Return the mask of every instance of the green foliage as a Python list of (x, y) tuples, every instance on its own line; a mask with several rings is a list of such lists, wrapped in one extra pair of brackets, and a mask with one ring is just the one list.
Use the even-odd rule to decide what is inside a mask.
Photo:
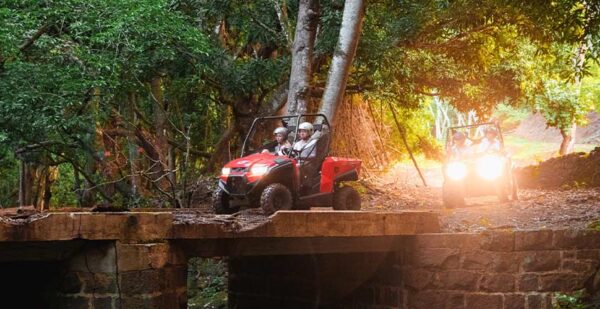
[(590, 223), (588, 227), (588, 228), (596, 231), (600, 231), (600, 221), (596, 221), (591, 223)]
[[(0, 146), (0, 175), (2, 175), (2, 179), (0, 182), (0, 207), (2, 208), (11, 206), (15, 204), (18, 197), (18, 183), (19, 185), (18, 162), (6, 148)], [(2, 139), (2, 135), (0, 133), (0, 140)]]
[(583, 309), (587, 307), (580, 301), (583, 295), (583, 291), (578, 291), (572, 294), (563, 294), (559, 293), (555, 295), (555, 299), (556, 303), (555, 308), (560, 309)]
[[(150, 171), (149, 151), (156, 142), (157, 120), (164, 110), (168, 142), (174, 155), (178, 178), (171, 196), (183, 196), (198, 175), (198, 168), (206, 168), (228, 125), (237, 126), (235, 135), (244, 134), (244, 126), (266, 103), (276, 88), (288, 79), (291, 47), (287, 35), (292, 34), (298, 10), (298, 1), (278, 1), (288, 20), (279, 20), (272, 0), (233, 1), (188, 0), (176, 1), (167, 0), (47, 1), (0, 1), (0, 168), (7, 176), (0, 182), (1, 204), (13, 200), (17, 169), (15, 154), (19, 149), (19, 157), (38, 166), (58, 166), (58, 175), (53, 187), (52, 204), (70, 205), (78, 203), (75, 186), (86, 180), (99, 190), (114, 184), (105, 197), (115, 202), (137, 206), (150, 205), (162, 194), (145, 178), (139, 195), (132, 194), (132, 177), (128, 174), (137, 162), (139, 170)], [(569, 0), (545, 1), (487, 0), (443, 1), (385, 0), (368, 2), (360, 44), (348, 84), (369, 98), (396, 105), (411, 146), (435, 158), (439, 146), (429, 139), (431, 117), (425, 108), (433, 95), (453, 104), (459, 112), (473, 109), (487, 115), (498, 104), (538, 109), (545, 114), (550, 125), (565, 129), (573, 121), (582, 123), (584, 114), (600, 101), (598, 67), (587, 61), (581, 69), (573, 68), (572, 61), (577, 47), (586, 42), (586, 60), (598, 58), (600, 5), (593, 1)], [(337, 43), (344, 1), (326, 0), (321, 2), (313, 81), (318, 86), (327, 79), (328, 65)], [(159, 90), (164, 97), (164, 106), (158, 107), (150, 86), (159, 78), (161, 83)], [(513, 123), (521, 115), (501, 106), (497, 112)], [(402, 144), (397, 132), (388, 141), (396, 146)], [(388, 111), (383, 118), (386, 126), (395, 126)], [(227, 145), (234, 149), (238, 140), (234, 136)], [(583, 77), (581, 86), (572, 82)], [(105, 152), (117, 152), (107, 159)]]
[(223, 260), (196, 258), (192, 258), (188, 264), (188, 308), (227, 308), (227, 272), (226, 274), (227, 265)]
[(62, 207), (76, 206), (78, 203), (74, 188), (75, 188), (74, 178), (74, 171), (72, 165), (63, 164), (58, 166), (57, 174), (56, 179), (52, 186), (51, 190), (52, 194), (51, 201), (51, 205)]
[(589, 295), (585, 289), (570, 293), (556, 293), (554, 296), (554, 308), (559, 309), (591, 309), (600, 308), (600, 293), (593, 295)]
[(511, 106), (504, 104), (498, 104), (493, 113), (493, 118), (497, 119), (501, 125), (503, 130), (509, 130), (516, 129), (520, 123), (522, 121), (527, 118), (530, 114), (528, 110), (521, 108), (515, 108)]

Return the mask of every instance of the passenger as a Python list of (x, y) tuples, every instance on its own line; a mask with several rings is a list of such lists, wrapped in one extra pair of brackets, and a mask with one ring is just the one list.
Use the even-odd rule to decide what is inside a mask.
[[(299, 139), (294, 143), (293, 150), (297, 152), (299, 158), (303, 159), (310, 158), (314, 158), (316, 155), (316, 140), (311, 138), (313, 131), (313, 125), (308, 122), (304, 122), (299, 125), (298, 130), (298, 135)], [(301, 163), (302, 159), (298, 161)]]
[(453, 136), (453, 144), (451, 148), (452, 157), (456, 159), (463, 159), (471, 155), (472, 153), (471, 141), (467, 140), (465, 134), (461, 132), (456, 132)]
[(274, 152), (269, 152), (269, 150), (267, 149), (263, 150), (262, 153), (271, 153), (275, 155), (282, 156), (285, 154), (284, 148), (285, 149), (290, 149), (292, 146), (290, 142), (288, 140), (288, 130), (283, 127), (279, 127), (275, 129), (273, 133), (275, 137), (277, 144), (274, 148)]
[(496, 129), (493, 127), (487, 127), (485, 130), (485, 136), (480, 143), (477, 150), (478, 153), (493, 152), (498, 152), (501, 150), (501, 146), (500, 142), (497, 137), (498, 133)]

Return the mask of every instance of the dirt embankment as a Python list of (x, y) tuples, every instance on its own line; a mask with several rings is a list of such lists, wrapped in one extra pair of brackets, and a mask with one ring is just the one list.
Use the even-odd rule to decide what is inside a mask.
[(560, 157), (552, 158), (539, 164), (517, 169), (516, 173), (518, 182), (520, 188), (544, 188), (548, 189), (557, 188), (599, 187), (600, 187), (600, 147), (597, 147), (588, 154), (584, 153), (575, 153)]
[[(515, 131), (515, 135), (532, 141), (536, 141), (560, 143), (563, 140), (559, 130), (551, 127), (547, 127), (545, 118), (540, 114), (534, 114), (524, 119)], [(587, 116), (587, 125), (578, 127), (576, 133), (576, 139), (577, 143), (592, 144), (600, 143), (600, 115), (594, 112), (592, 112)]]

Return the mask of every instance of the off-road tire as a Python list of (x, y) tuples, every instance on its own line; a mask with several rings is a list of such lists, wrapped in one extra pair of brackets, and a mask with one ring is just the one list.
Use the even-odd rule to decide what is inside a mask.
[(290, 191), (284, 184), (275, 183), (267, 186), (263, 191), (261, 195), (260, 201), (260, 205), (262, 209), (265, 214), (270, 215), (279, 210), (287, 210), (292, 209), (293, 205), (293, 199), (292, 195)]
[(361, 199), (360, 195), (354, 188), (347, 186), (340, 188), (336, 190), (334, 194), (333, 209), (336, 210), (360, 210), (361, 206)]
[(223, 189), (219, 187), (213, 194), (212, 205), (213, 209), (216, 214), (232, 214), (239, 211), (239, 207), (230, 207), (230, 197)]
[(448, 209), (459, 207), (463, 207), (465, 206), (465, 202), (464, 198), (461, 194), (456, 192), (458, 189), (451, 188), (448, 184), (443, 184), (442, 192), (443, 206)]

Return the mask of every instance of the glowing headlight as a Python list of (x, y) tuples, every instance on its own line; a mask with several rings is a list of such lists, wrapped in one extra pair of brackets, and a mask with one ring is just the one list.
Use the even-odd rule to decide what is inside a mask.
[(446, 173), (449, 178), (456, 181), (461, 180), (467, 175), (467, 168), (465, 164), (460, 162), (450, 162), (446, 168)]
[(488, 156), (481, 157), (477, 162), (477, 174), (481, 177), (487, 180), (493, 180), (498, 178), (502, 175), (503, 171), (503, 165), (502, 158), (497, 156)]
[(267, 173), (268, 171), (268, 166), (264, 165), (253, 165), (250, 170), (250, 174), (254, 176), (261, 176)]
[(231, 168), (227, 167), (223, 167), (225, 168), (222, 168), (222, 176), (228, 176), (230, 174)]

